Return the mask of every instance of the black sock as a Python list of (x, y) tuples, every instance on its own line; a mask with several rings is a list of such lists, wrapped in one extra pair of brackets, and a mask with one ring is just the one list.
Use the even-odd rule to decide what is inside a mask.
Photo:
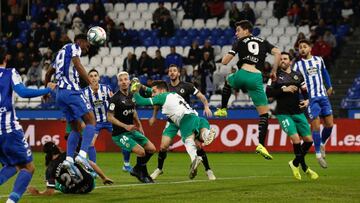
[(197, 151), (197, 155), (201, 157), (202, 157), (203, 163), (205, 170), (205, 171), (210, 170), (209, 162), (205, 151), (202, 149), (198, 149)]
[(231, 95), (231, 87), (226, 81), (222, 90), (222, 95), (221, 108), (227, 108), (228, 102)]
[(301, 146), (303, 155), (302, 157), (302, 161), (300, 162), (302, 167), (302, 169), (305, 173), (306, 171), (308, 168), (308, 167), (305, 161), (305, 156), (311, 147), (313, 143), (314, 142), (303, 142), (303, 144)]
[(159, 151), (158, 158), (158, 167), (161, 171), (163, 169), (163, 165), (165, 160), (167, 156), (167, 151)]
[(265, 139), (267, 134), (268, 128), (268, 113), (266, 113), (261, 115), (260, 114), (259, 125), (259, 143), (263, 145), (264, 147), (265, 145)]
[(137, 157), (137, 163), (136, 165), (141, 167), (145, 165), (146, 165), (146, 164), (149, 160), (153, 154), (149, 153), (146, 152), (144, 157)]
[(293, 144), (293, 148), (295, 156), (295, 159), (293, 161), (293, 165), (296, 167), (298, 167), (300, 162), (301, 162), (301, 160), (303, 156), (301, 146), (300, 144)]
[(153, 153), (150, 153), (146, 152), (145, 155), (146, 156), (142, 158), (144, 158), (144, 163), (146, 166), (146, 164), (150, 159), (152, 157)]

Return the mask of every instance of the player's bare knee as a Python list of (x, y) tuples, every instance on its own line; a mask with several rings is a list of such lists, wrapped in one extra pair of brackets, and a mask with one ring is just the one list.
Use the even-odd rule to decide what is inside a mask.
[(310, 135), (306, 136), (304, 136), (303, 139), (304, 142), (313, 142), (312, 136)]
[(293, 143), (294, 144), (299, 144), (301, 142), (300, 138), (298, 134), (293, 134), (295, 135), (290, 136), (291, 140)]
[(23, 165), (17, 167), (21, 170), (22, 170), (24, 169), (29, 172), (29, 173), (34, 174), (35, 170), (35, 166), (32, 161), (31, 163), (30, 161), (30, 163)]
[(148, 142), (145, 146), (145, 148), (146, 152), (152, 154), (156, 152), (156, 148), (154, 144), (150, 142)]

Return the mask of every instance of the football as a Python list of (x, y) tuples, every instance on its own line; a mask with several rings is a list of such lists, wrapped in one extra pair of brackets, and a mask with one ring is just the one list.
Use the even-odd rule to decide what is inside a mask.
[(106, 34), (105, 30), (101, 27), (97, 26), (90, 28), (87, 33), (87, 38), (91, 45), (99, 46), (104, 44), (106, 40)]

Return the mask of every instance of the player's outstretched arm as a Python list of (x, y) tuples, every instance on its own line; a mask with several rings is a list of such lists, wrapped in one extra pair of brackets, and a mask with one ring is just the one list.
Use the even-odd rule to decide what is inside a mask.
[(55, 189), (53, 188), (47, 188), (46, 190), (42, 191), (40, 191), (34, 187), (33, 186), (29, 186), (27, 189), (28, 192), (33, 195), (46, 196), (50, 196), (54, 194), (55, 193)]
[(208, 102), (205, 96), (199, 91), (196, 95), (199, 100), (203, 103), (204, 107), (204, 113), (207, 117), (211, 117), (212, 115), (212, 111), (210, 110)]
[(154, 106), (152, 117), (149, 119), (149, 125), (151, 126), (156, 122), (157, 118), (156, 119), (157, 115), (157, 114), (160, 108), (159, 106)]
[(226, 53), (222, 59), (221, 63), (224, 65), (226, 65), (233, 59), (234, 55), (227, 53), (227, 55)]
[(92, 84), (90, 82), (90, 80), (86, 71), (82, 64), (81, 65), (80, 57), (74, 57), (73, 56), (72, 61), (74, 65), (74, 66), (82, 79), (84, 79), (88, 84)]
[(271, 75), (270, 74), (271, 79), (276, 80), (276, 75), (278, 68), (281, 58), (281, 51), (277, 48), (275, 47), (271, 49), (271, 54), (274, 55), (275, 59), (274, 57), (274, 63), (272, 68)]
[(15, 85), (13, 89), (19, 96), (25, 98), (29, 98), (36, 97), (48, 94), (57, 86), (53, 83), (48, 83), (48, 87), (43, 89), (34, 89), (25, 87), (23, 83), (18, 83), (20, 84)]
[(91, 161), (89, 161), (89, 162), (91, 166), (100, 177), (102, 180), (104, 185), (108, 184), (110, 185), (114, 183), (114, 181), (107, 177), (100, 167), (95, 163)]

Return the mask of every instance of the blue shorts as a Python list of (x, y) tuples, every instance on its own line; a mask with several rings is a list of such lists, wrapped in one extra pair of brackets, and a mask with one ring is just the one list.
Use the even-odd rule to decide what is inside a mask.
[(311, 120), (312, 120), (320, 116), (321, 117), (325, 117), (331, 115), (332, 115), (332, 108), (329, 100), (328, 97), (315, 97), (317, 98), (312, 98), (310, 99), (310, 103), (307, 110), (308, 110), (308, 115)]
[(10, 133), (7, 133), (0, 135), (0, 162), (5, 166), (14, 166), (22, 164), (26, 164), (31, 163), (33, 159), (31, 150), (28, 143), (26, 141), (24, 136), (24, 132), (21, 130), (17, 130)]
[(57, 104), (62, 110), (65, 115), (67, 121), (69, 122), (80, 119), (81, 117), (87, 113), (92, 111), (92, 108), (90, 104), (85, 97), (81, 91), (76, 91), (64, 89), (58, 89), (56, 97), (56, 102)]
[(99, 133), (101, 129), (105, 129), (110, 132), (112, 132), (112, 124), (109, 122), (97, 122), (95, 128), (95, 133), (98, 134), (99, 134)]

